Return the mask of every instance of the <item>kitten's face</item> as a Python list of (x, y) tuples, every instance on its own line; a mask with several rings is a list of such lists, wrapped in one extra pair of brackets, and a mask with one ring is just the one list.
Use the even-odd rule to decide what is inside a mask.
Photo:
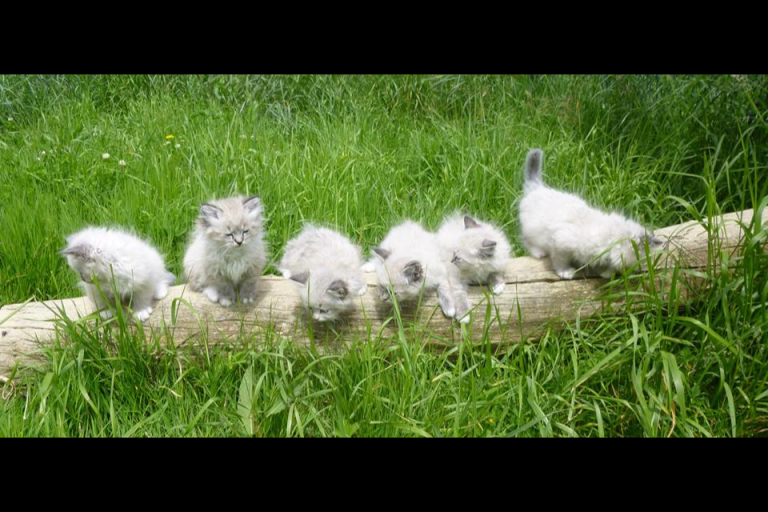
[(97, 281), (101, 284), (107, 283), (111, 277), (112, 273), (108, 263), (104, 259), (103, 255), (100, 250), (86, 244), (79, 244), (81, 245), (70, 246), (63, 250), (61, 254), (65, 256), (70, 267), (78, 273), (82, 281), (89, 284)]
[(485, 231), (478, 228), (482, 227), (475, 220), (468, 216), (464, 216), (464, 229), (457, 238), (459, 249), (454, 252), (451, 263), (461, 268), (474, 268), (479, 267), (494, 257), (496, 249), (497, 241), (484, 237)]
[[(646, 243), (650, 251), (658, 249), (664, 245), (663, 241), (654, 235), (652, 231), (646, 229), (642, 226), (630, 220), (630, 238), (622, 240), (622, 242), (611, 249), (611, 260), (612, 264), (616, 269), (621, 268), (625, 269), (634, 265), (638, 262), (638, 257), (643, 258), (646, 252)], [(635, 244), (637, 247), (637, 253), (635, 249)]]
[(203, 229), (206, 237), (211, 240), (230, 248), (237, 248), (247, 244), (252, 240), (256, 239), (255, 235), (261, 230), (262, 218), (262, 206), (259, 197), (254, 196), (247, 199), (231, 198), (205, 203), (201, 207), (198, 222)]
[(375, 247), (374, 251), (384, 264), (377, 267), (377, 275), (379, 282), (379, 298), (386, 303), (390, 300), (389, 288), (393, 293), (399, 302), (409, 302), (417, 299), (421, 292), (425, 278), (424, 268), (419, 261), (391, 256), (389, 252)]
[(336, 321), (345, 313), (354, 308), (354, 297), (358, 295), (362, 283), (355, 283), (345, 279), (337, 279), (321, 270), (316, 272), (305, 272), (291, 276), (290, 279), (298, 283), (300, 294), (305, 305), (311, 312), (314, 320), (320, 322)]

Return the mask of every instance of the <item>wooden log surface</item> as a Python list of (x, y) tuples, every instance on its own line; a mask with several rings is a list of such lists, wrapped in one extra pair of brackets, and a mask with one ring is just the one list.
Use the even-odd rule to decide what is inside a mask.
[[(586, 318), (609, 307), (615, 308), (618, 303), (600, 300), (606, 280), (598, 278), (581, 278), (562, 280), (553, 272), (549, 259), (538, 260), (529, 257), (511, 259), (505, 274), (506, 289), (496, 297), (482, 287), (471, 287), (469, 295), (473, 308), (471, 324), (463, 327), (441, 315), (435, 294), (425, 294), (419, 308), (404, 306), (401, 316), (408, 335), (431, 343), (451, 345), (466, 340), (478, 341), (485, 335), (497, 345), (536, 337), (545, 327), (571, 322), (578, 318)], [(399, 330), (391, 308), (379, 302), (376, 296), (376, 275), (366, 274), (369, 292), (359, 299), (358, 308), (343, 321), (331, 325), (312, 323), (310, 331), (297, 291), (292, 282), (273, 276), (264, 276), (258, 300), (253, 304), (223, 308), (183, 285), (172, 287), (167, 297), (155, 304), (153, 313), (142, 328), (163, 336), (171, 334), (176, 345), (194, 343), (204, 331), (209, 343), (235, 338), (245, 333), (258, 335), (267, 327), (302, 344), (313, 342), (320, 349), (343, 345), (345, 341), (367, 339), (380, 335), (389, 336)], [(62, 315), (74, 320), (92, 314), (95, 307), (84, 297), (3, 306), (0, 310), (0, 375), (8, 375), (15, 364), (33, 364), (39, 356), (41, 346), (55, 341)], [(708, 263), (710, 241), (707, 229), (698, 221), (658, 229), (655, 234), (667, 242), (664, 249), (655, 256), (656, 286), (662, 286), (672, 267), (705, 270), (717, 260)], [(739, 249), (744, 237), (743, 227), (752, 223), (753, 210), (747, 210), (710, 219), (710, 231), (717, 233), (718, 250), (713, 253), (716, 258), (721, 254), (731, 255)], [(683, 295), (690, 294), (703, 284), (693, 273), (677, 273)], [(762, 223), (768, 222), (768, 209), (763, 212)]]

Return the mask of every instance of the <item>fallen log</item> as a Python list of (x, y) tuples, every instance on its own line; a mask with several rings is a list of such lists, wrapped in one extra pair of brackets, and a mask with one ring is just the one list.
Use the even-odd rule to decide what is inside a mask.
[[(419, 339), (430, 343), (451, 345), (464, 341), (475, 342), (486, 339), (497, 345), (535, 338), (546, 328), (561, 325), (605, 311), (625, 310), (625, 300), (617, 293), (606, 293), (606, 280), (597, 278), (560, 279), (552, 270), (550, 261), (521, 257), (510, 261), (505, 274), (506, 289), (496, 297), (483, 287), (471, 287), (469, 295), (474, 308), (470, 325), (462, 326), (443, 317), (435, 296), (425, 295), (419, 306), (404, 307), (396, 319), (391, 308), (379, 302), (375, 294), (376, 274), (366, 274), (370, 292), (359, 298), (358, 308), (340, 323), (328, 325), (308, 321), (293, 283), (275, 276), (265, 276), (256, 303), (223, 308), (181, 285), (173, 287), (166, 298), (156, 303), (153, 314), (142, 326), (147, 333), (172, 338), (177, 347), (202, 339), (214, 343), (248, 334), (258, 335), (270, 329), (301, 344), (313, 344), (322, 349), (337, 347), (353, 340), (363, 340), (395, 334), (401, 329), (406, 330), (408, 339)], [(654, 254), (651, 265), (643, 265), (645, 271), (631, 276), (640, 291), (653, 285), (659, 294), (676, 293), (682, 301), (707, 285), (706, 272), (719, 269), (722, 256), (732, 257), (742, 246), (746, 228), (752, 223), (753, 211), (747, 210), (712, 218), (701, 223), (694, 221), (657, 230), (656, 234), (666, 242), (664, 250)], [(32, 364), (39, 358), (40, 347), (54, 342), (63, 317), (73, 320), (92, 315), (94, 324), (99, 322), (93, 306), (85, 297), (8, 305), (0, 309), (0, 375), (8, 375), (15, 364)], [(761, 224), (768, 222), (768, 209), (763, 212)], [(626, 284), (613, 283), (617, 290), (626, 290)], [(647, 268), (655, 269), (650, 275)]]

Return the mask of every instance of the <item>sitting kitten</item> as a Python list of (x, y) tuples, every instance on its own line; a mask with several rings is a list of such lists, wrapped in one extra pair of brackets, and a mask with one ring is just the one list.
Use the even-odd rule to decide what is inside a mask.
[(504, 289), (504, 273), (510, 257), (511, 246), (503, 232), (490, 223), (480, 222), (469, 216), (454, 215), (445, 219), (437, 233), (438, 240), (442, 249), (444, 261), (449, 262), (459, 268), (461, 282), (465, 284), (472, 284), (491, 285), (494, 294), (499, 295)]
[(572, 279), (577, 268), (586, 266), (589, 270), (605, 278), (609, 278), (617, 271), (624, 270), (638, 261), (633, 246), (633, 241), (643, 253), (646, 241), (651, 250), (663, 245), (662, 241), (638, 223), (616, 213), (605, 213), (591, 207), (576, 195), (555, 190), (544, 185), (542, 179), (542, 164), (543, 154), (540, 149), (533, 149), (527, 155), (524, 172), (524, 196), (520, 204), (520, 218), (523, 244), (535, 258), (550, 257), (555, 271), (562, 279)]
[[(152, 312), (153, 299), (162, 299), (167, 295), (169, 287), (175, 280), (174, 275), (166, 271), (162, 256), (147, 242), (127, 232), (115, 228), (89, 227), (72, 235), (67, 238), (67, 247), (60, 253), (67, 258), (68, 265), (80, 274), (84, 291), (98, 309), (108, 306), (115, 306), (118, 295), (122, 304), (130, 305), (139, 320), (146, 321)], [(107, 309), (99, 313), (104, 318), (111, 318), (112, 310)]]
[(213, 302), (228, 307), (236, 300), (235, 295), (238, 290), (242, 304), (249, 304), (255, 300), (261, 274), (266, 262), (266, 251), (263, 239), (263, 210), (261, 200), (256, 196), (245, 198), (238, 196), (204, 203), (201, 207), (193, 240), (184, 257), (184, 267), (186, 276), (192, 290), (201, 291)]
[(453, 291), (447, 268), (440, 256), (440, 247), (434, 234), (426, 231), (421, 225), (409, 220), (391, 229), (379, 246), (372, 250), (377, 256), (371, 263), (377, 274), (379, 285), (379, 298), (385, 302), (390, 300), (389, 291), (390, 287), (399, 302), (409, 302), (417, 300), (423, 288), (425, 292), (436, 290), (441, 308), (445, 316), (452, 318), (456, 316), (456, 309)]
[(299, 235), (286, 244), (285, 252), (278, 269), (284, 277), (296, 282), (305, 307), (311, 310), (313, 318), (320, 322), (337, 320), (341, 316), (355, 307), (355, 297), (363, 295), (368, 291), (361, 270), (361, 250), (346, 237), (332, 230), (307, 224)]

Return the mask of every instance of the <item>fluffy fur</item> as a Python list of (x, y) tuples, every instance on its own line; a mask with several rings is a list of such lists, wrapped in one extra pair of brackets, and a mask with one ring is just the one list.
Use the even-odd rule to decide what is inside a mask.
[(284, 277), (292, 280), (296, 285), (305, 307), (311, 310), (313, 318), (320, 322), (337, 320), (340, 316), (354, 308), (355, 298), (364, 295), (367, 289), (361, 270), (361, 250), (346, 237), (332, 230), (307, 224), (300, 234), (286, 244), (285, 252), (278, 268)]
[(491, 285), (494, 294), (500, 294), (504, 288), (504, 272), (510, 257), (511, 246), (503, 232), (492, 224), (484, 221), (479, 221), (472, 217), (456, 213), (445, 219), (438, 231), (437, 235), (441, 248), (443, 260), (458, 268), (461, 282), (465, 284), (474, 284)]
[[(169, 286), (174, 283), (175, 277), (166, 270), (162, 256), (150, 244), (130, 233), (116, 228), (90, 227), (67, 237), (67, 246), (62, 252), (71, 268), (79, 273), (85, 293), (99, 309), (116, 305), (118, 297), (123, 305), (130, 305), (138, 319), (142, 321), (146, 320), (152, 312), (153, 299), (162, 299), (167, 295)], [(104, 319), (112, 316), (111, 309), (105, 309), (99, 313)]]
[(252, 303), (256, 297), (262, 271), (266, 263), (266, 249), (263, 240), (263, 208), (260, 199), (255, 196), (246, 198), (238, 196), (205, 203), (201, 206), (192, 242), (184, 256), (184, 268), (186, 277), (192, 290), (202, 292), (212, 301), (226, 307), (235, 302), (237, 291), (243, 304)]
[(528, 152), (524, 170), (524, 196), (520, 203), (520, 219), (523, 243), (532, 256), (537, 258), (550, 257), (555, 271), (562, 279), (572, 279), (578, 268), (585, 267), (591, 272), (608, 279), (615, 273), (635, 264), (638, 260), (632, 243), (637, 245), (642, 255), (646, 244), (652, 249), (662, 246), (663, 242), (640, 224), (617, 213), (605, 213), (589, 206), (578, 196), (549, 188), (543, 183), (542, 174), (543, 153), (539, 148)]
[[(369, 264), (374, 267), (379, 283), (379, 298), (385, 302), (390, 300), (389, 290), (391, 289), (398, 301), (406, 303), (416, 300), (421, 293), (422, 289), (426, 292), (437, 291), (440, 306), (445, 316), (452, 318), (457, 314), (454, 296), (448, 269), (441, 257), (440, 247), (436, 235), (427, 231), (419, 224), (409, 220), (391, 229), (379, 246), (373, 249), (376, 256)], [(467, 317), (461, 321), (469, 321)]]

